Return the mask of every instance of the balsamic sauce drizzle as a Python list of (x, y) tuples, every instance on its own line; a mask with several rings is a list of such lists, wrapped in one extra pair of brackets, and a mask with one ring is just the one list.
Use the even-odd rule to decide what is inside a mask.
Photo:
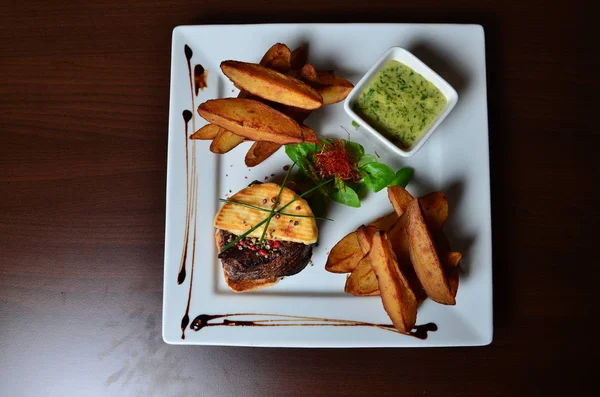
[[(192, 111), (186, 109), (182, 113), (185, 125), (186, 173), (186, 186), (187, 198), (185, 239), (180, 268), (177, 279), (177, 284), (182, 284), (186, 278), (186, 267), (189, 238), (190, 220), (193, 216), (194, 224), (193, 228), (194, 232), (192, 250), (192, 256), (188, 297), (185, 313), (181, 321), (182, 339), (185, 339), (185, 331), (189, 325), (190, 330), (199, 331), (205, 327), (220, 326), (253, 326), (257, 327), (290, 326), (352, 326), (373, 327), (417, 338), (423, 340), (428, 338), (428, 332), (434, 332), (439, 329), (435, 323), (429, 323), (415, 326), (409, 333), (403, 333), (399, 331), (391, 324), (380, 324), (347, 320), (259, 313), (244, 313), (217, 315), (200, 314), (190, 323), (189, 312), (192, 294), (196, 246), (197, 204), (197, 180), (195, 146), (195, 141), (192, 142), (192, 158), (191, 177), (190, 179), (188, 149), (188, 123), (192, 120), (192, 131), (195, 131), (195, 119), (194, 115), (195, 107), (194, 94), (198, 95), (198, 90), (206, 87), (206, 74), (204, 68), (200, 65), (196, 65), (192, 79), (191, 59), (194, 53), (186, 43), (184, 50), (188, 68), (192, 103)], [(275, 317), (275, 319), (243, 320), (230, 319), (237, 316), (256, 316)], [(221, 318), (221, 322), (210, 322)]]
[[(204, 328), (214, 326), (253, 326), (257, 327), (292, 326), (358, 326), (379, 328), (388, 331), (410, 336), (423, 340), (427, 339), (429, 332), (435, 332), (438, 328), (436, 324), (430, 323), (415, 326), (411, 332), (405, 334), (399, 331), (391, 324), (380, 324), (356, 321), (309, 317), (301, 316), (282, 315), (259, 313), (236, 313), (238, 314), (212, 315), (203, 314), (196, 317), (191, 323), (190, 328), (196, 332)], [(246, 320), (228, 319), (237, 316), (257, 316), (278, 317), (275, 319)], [(223, 319), (219, 322), (210, 322), (216, 319)]]
[(197, 96), (199, 92), (199, 90), (203, 89), (207, 87), (207, 80), (206, 82), (207, 75), (206, 71), (202, 65), (198, 64), (194, 66), (194, 83), (195, 95)]
[(188, 173), (188, 125), (193, 116), (192, 112), (186, 109), (182, 112), (182, 116), (184, 120), (185, 128), (185, 137), (186, 159), (186, 208), (186, 228), (184, 234), (184, 242), (183, 249), (177, 281), (180, 286), (185, 280), (186, 276), (186, 266), (185, 266), (187, 259), (189, 228), (189, 186), (188, 182), (189, 178)]
[(189, 167), (188, 142), (188, 121), (192, 120), (192, 131), (195, 131), (195, 99), (193, 86), (194, 82), (192, 77), (191, 60), (193, 52), (189, 46), (185, 44), (184, 51), (187, 62), (190, 88), (192, 107), (192, 111), (187, 110), (183, 112), (184, 121), (186, 121), (185, 131), (186, 153), (186, 185), (187, 195), (186, 218), (186, 225), (184, 251), (182, 258), (177, 280), (178, 284), (182, 284), (185, 280), (186, 276), (187, 250), (189, 243), (189, 234), (191, 219), (193, 217), (193, 234), (192, 257), (190, 275), (190, 281), (188, 293), (188, 298), (185, 313), (181, 321), (182, 339), (185, 339), (185, 332), (189, 323), (189, 312), (192, 295), (196, 245), (197, 207), (197, 185), (196, 154), (195, 141), (192, 141), (191, 148), (192, 155), (191, 164), (191, 172), (188, 171)]

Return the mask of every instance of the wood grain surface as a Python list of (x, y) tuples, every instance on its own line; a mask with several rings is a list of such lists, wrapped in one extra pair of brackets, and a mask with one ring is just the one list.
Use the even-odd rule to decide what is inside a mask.
[[(342, 1), (91, 1), (2, 1), (0, 11), (0, 396), (459, 396), (576, 395), (592, 384), (592, 371), (584, 361), (598, 359), (594, 327), (598, 274), (598, 152), (599, 148), (598, 105), (600, 58), (593, 36), (597, 23), (585, 1), (436, 1), (350, 0)], [(488, 65), (493, 210), (495, 330), (493, 345), (480, 348), (416, 349), (276, 349), (166, 346), (161, 337), (162, 284), (170, 46), (172, 28), (183, 23), (351, 22), (452, 22), (481, 24), (485, 27)]]

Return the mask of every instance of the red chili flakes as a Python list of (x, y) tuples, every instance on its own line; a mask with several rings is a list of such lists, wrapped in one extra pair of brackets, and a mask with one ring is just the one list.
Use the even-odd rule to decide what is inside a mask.
[(258, 252), (260, 255), (265, 256), (267, 255), (267, 251), (264, 249), (260, 249)]
[(245, 176), (245, 179), (248, 179), (248, 176)]
[(273, 197), (269, 200), (273, 203), (275, 203), (276, 199), (277, 198)]
[(324, 144), (320, 153), (315, 154), (315, 165), (322, 178), (327, 178), (333, 176), (342, 180), (352, 180), (357, 181), (360, 179), (360, 175), (357, 169), (357, 165), (346, 149), (343, 140), (337, 140), (330, 144)]
[(265, 175), (264, 180), (268, 180), (268, 178), (270, 177), (266, 176)]
[(290, 165), (285, 165), (283, 168), (284, 171), (288, 171), (290, 167), (288, 166)]
[(298, 211), (301, 210), (301, 206), (296, 206), (296, 208), (294, 208)]
[(280, 219), (281, 214), (280, 216), (280, 214), (276, 214), (275, 217), (275, 219)]
[(266, 204), (267, 203), (267, 199), (263, 199), (262, 202), (262, 204)]
[(278, 248), (280, 246), (280, 242), (278, 240), (274, 240), (271, 245), (272, 245), (273, 248)]

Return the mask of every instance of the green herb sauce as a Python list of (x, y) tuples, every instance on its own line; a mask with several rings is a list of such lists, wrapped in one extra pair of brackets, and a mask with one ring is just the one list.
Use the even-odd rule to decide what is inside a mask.
[(438, 116), (446, 104), (446, 98), (440, 90), (422, 76), (409, 67), (397, 61), (389, 61), (373, 78), (359, 96), (354, 106), (355, 112), (399, 146), (406, 149), (412, 145)]

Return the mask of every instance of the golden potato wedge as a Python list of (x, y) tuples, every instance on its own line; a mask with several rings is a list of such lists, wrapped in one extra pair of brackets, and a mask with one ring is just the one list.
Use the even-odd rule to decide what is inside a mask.
[(314, 88), (318, 86), (319, 82), (318, 81), (318, 75), (316, 70), (312, 64), (305, 64), (301, 69), (299, 75), (299, 79), (300, 79), (305, 82), (309, 85)]
[(430, 233), (428, 229), (419, 204), (419, 200), (415, 199), (409, 204), (406, 214), (407, 218), (406, 233), (408, 238), (410, 258), (416, 273), (428, 296), (433, 300), (441, 304), (452, 305), (456, 303), (454, 297), (451, 292), (446, 275), (440, 261)]
[(372, 241), (373, 236), (380, 230), (373, 226), (367, 226), (363, 225), (358, 228), (357, 232), (357, 236), (360, 248), (363, 254), (367, 255), (371, 247)]
[(365, 255), (359, 262), (346, 281), (344, 292), (357, 296), (370, 296), (379, 295), (379, 287), (377, 279), (371, 267), (369, 256)]
[(273, 154), (283, 146), (280, 144), (262, 141), (254, 142), (254, 143), (248, 151), (245, 158), (245, 164), (249, 167), (253, 167), (261, 163)]
[(378, 218), (369, 224), (369, 226), (373, 226), (379, 229), (385, 231), (387, 231), (391, 228), (398, 218), (398, 217), (395, 213), (391, 213), (389, 214)]
[(363, 256), (358, 240), (357, 232), (351, 232), (339, 241), (331, 250), (328, 256), (325, 267), (326, 270), (333, 273), (348, 273), (354, 270)]
[(342, 86), (338, 85), (332, 85), (330, 86), (320, 86), (317, 90), (323, 99), (323, 105), (328, 105), (338, 103), (346, 99), (350, 92), (352, 91), (353, 87)]
[(335, 75), (333, 71), (328, 71), (317, 72), (317, 77), (319, 84), (329, 86), (343, 86), (353, 88), (353, 84), (349, 81), (340, 77)]
[[(281, 148), (281, 144), (263, 141), (259, 141), (254, 143), (248, 151), (245, 158), (245, 164), (249, 167), (253, 167), (263, 162)], [(314, 131), (309, 127), (305, 125), (300, 125), (304, 142), (319, 143), (319, 140)], [(291, 112), (297, 108), (287, 107), (286, 105), (287, 110)], [(306, 112), (306, 110), (300, 109), (301, 110)]]
[(308, 59), (308, 45), (304, 44), (292, 51), (290, 61), (290, 68), (293, 70), (300, 70), (306, 63)]
[(458, 288), (459, 284), (459, 272), (458, 268), (453, 268), (455, 269), (450, 269), (447, 274), (448, 284), (449, 284), (450, 292), (453, 298), (456, 298)]
[(448, 200), (446, 194), (442, 192), (435, 192), (419, 198), (419, 202), (423, 212), (427, 225), (432, 233), (436, 234), (441, 231), (448, 218), (449, 210)]
[(410, 265), (410, 253), (408, 237), (406, 232), (407, 222), (407, 217), (405, 212), (402, 216), (400, 216), (387, 233), (394, 252), (399, 263), (403, 269)]
[(462, 254), (458, 252), (448, 252), (445, 256), (445, 264), (448, 282), (452, 296), (456, 297), (457, 292), (459, 284), (459, 268), (460, 262), (462, 258)]
[(294, 78), (260, 65), (236, 61), (225, 61), (221, 63), (221, 68), (224, 74), (233, 81), (235, 85), (259, 97), (276, 102), (305, 109), (316, 109), (322, 106), (323, 102), (321, 95), (315, 90), (300, 80)]
[(259, 64), (266, 67), (277, 71), (282, 73), (286, 73), (289, 71), (291, 64), (291, 51), (287, 45), (280, 43), (276, 43), (267, 51), (261, 60)]
[(313, 129), (305, 125), (300, 125), (303, 135), (304, 142), (313, 143), (317, 144), (321, 142), (320, 141), (315, 132)]
[(219, 126), (219, 131), (213, 140), (210, 146), (210, 151), (216, 154), (223, 154), (228, 152), (237, 146), (244, 141), (244, 138), (220, 127)]
[(447, 252), (445, 256), (445, 260), (444, 263), (446, 268), (455, 268), (459, 266), (462, 259), (462, 254), (459, 252)]
[(225, 98), (206, 101), (199, 106), (198, 111), (200, 115), (208, 121), (242, 137), (256, 141), (267, 141), (282, 144), (299, 143), (303, 141), (302, 132), (297, 122), (278, 111), (260, 102), (254, 100), (234, 98)]
[(290, 117), (300, 124), (304, 122), (311, 112), (311, 110), (304, 109), (278, 104), (272, 103), (271, 106), (277, 110)]
[(211, 140), (216, 137), (221, 127), (217, 126), (213, 124), (208, 124), (198, 129), (195, 133), (190, 136), (190, 139), (197, 140)]
[(418, 302), (414, 293), (410, 287), (409, 283), (400, 270), (386, 233), (380, 231), (374, 234), (369, 256), (371, 267), (377, 278), (380, 293), (384, 308), (396, 329), (401, 332), (407, 333), (411, 331), (416, 322)]
[(394, 208), (396, 212), (397, 216), (401, 216), (405, 212), (408, 205), (414, 198), (406, 189), (400, 186), (391, 186), (387, 188), (388, 192), (388, 197)]

